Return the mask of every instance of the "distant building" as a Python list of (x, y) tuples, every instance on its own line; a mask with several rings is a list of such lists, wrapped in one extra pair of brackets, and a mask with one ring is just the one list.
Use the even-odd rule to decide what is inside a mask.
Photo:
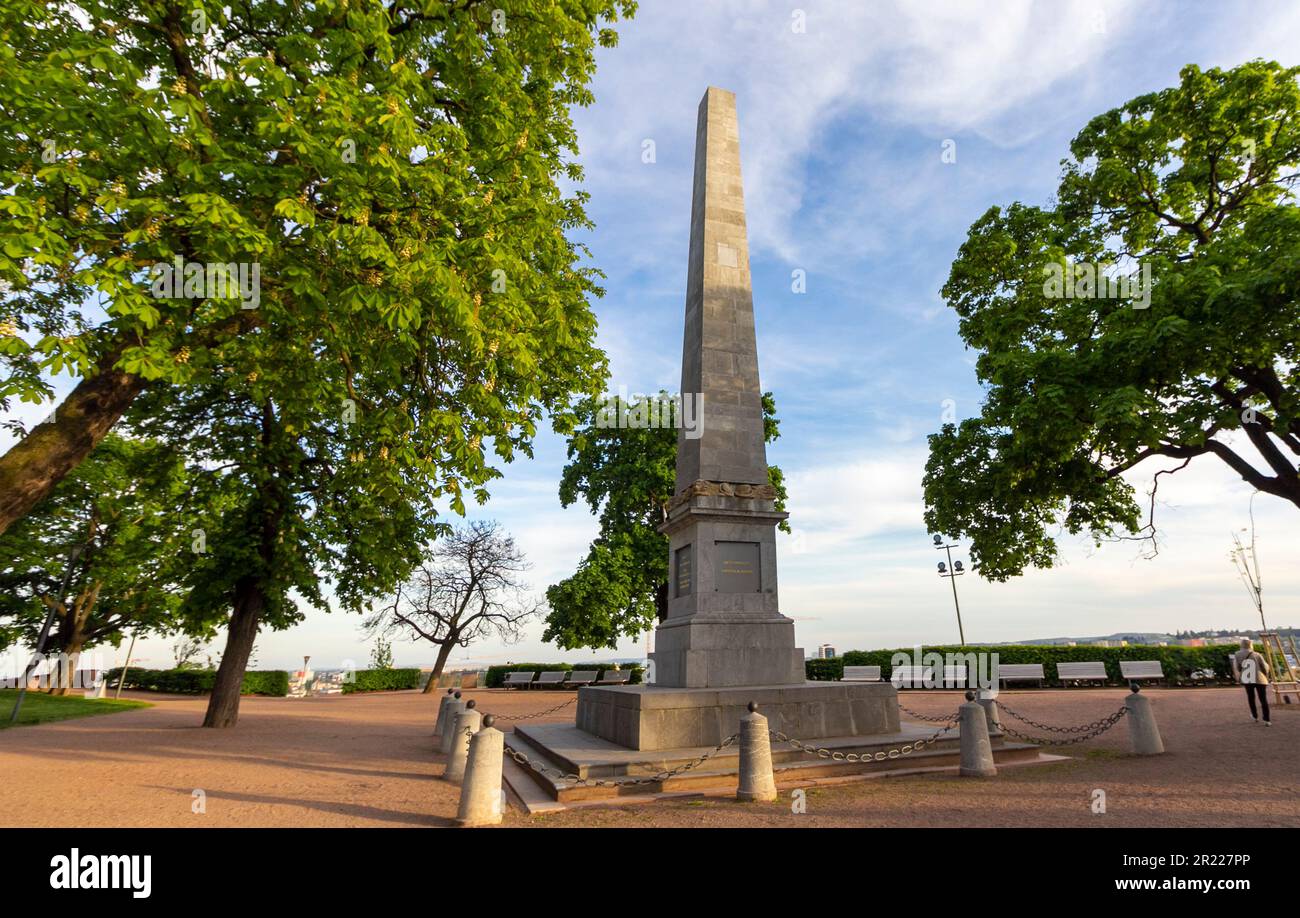
[(823, 644), (818, 647), (817, 654), (817, 659), (832, 659), (838, 656), (836, 649), (831, 645), (827, 644)]

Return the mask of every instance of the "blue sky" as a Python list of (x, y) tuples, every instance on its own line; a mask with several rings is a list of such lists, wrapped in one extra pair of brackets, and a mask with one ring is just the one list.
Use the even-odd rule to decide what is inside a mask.
[[(784, 3), (645, 0), (615, 49), (600, 52), (593, 107), (575, 113), (596, 230), (586, 238), (609, 292), (598, 304), (599, 341), (611, 357), (613, 389), (678, 389), (696, 105), (709, 84), (737, 93), (762, 383), (776, 395), (783, 433), (768, 455), (787, 472), (793, 533), (779, 540), (781, 604), (806, 649), (827, 641), (842, 650), (956, 640), (952, 597), (920, 518), (925, 436), (936, 429), (948, 398), (961, 418), (977, 413), (981, 395), (973, 363), (938, 292), (971, 222), (990, 206), (1018, 200), (1043, 204), (1054, 192), (1069, 140), (1091, 117), (1140, 94), (1174, 84), (1181, 65), (1231, 66), (1256, 57), (1300, 63), (1300, 5), (1283, 2), (814, 2)], [(1250, 489), (1208, 457), (1161, 485), (1163, 542), (1158, 558), (1145, 561), (1133, 545), (1064, 541), (1062, 567), (994, 585), (969, 575), (959, 580), (967, 639), (994, 641), (1132, 630), (1257, 626), (1252, 608), (1227, 559), (1230, 530), (1247, 525)], [(583, 507), (562, 510), (555, 491), (565, 455), (563, 441), (544, 434), (534, 460), (509, 467), (480, 516), (499, 519), (531, 555), (538, 589), (571, 573), (597, 527)], [(1300, 624), (1296, 509), (1264, 494), (1255, 503), (1267, 611), (1273, 623)], [(260, 666), (291, 666), (309, 652), (320, 666), (367, 658), (356, 618), (335, 613), (259, 639)], [(453, 655), (452, 664), (593, 659), (592, 651), (562, 653), (541, 643), (539, 621), (516, 646), (487, 641)], [(428, 664), (434, 652), (401, 643), (394, 648), (398, 664)], [(145, 666), (169, 663), (168, 641), (141, 642)], [(807, 293), (790, 292), (795, 268), (807, 273)], [(1131, 480), (1143, 491), (1156, 467), (1143, 467)], [(956, 162), (942, 162), (944, 141), (955, 141)], [(644, 644), (628, 641), (615, 654), (637, 656)], [(655, 163), (641, 161), (646, 140), (654, 141)]]

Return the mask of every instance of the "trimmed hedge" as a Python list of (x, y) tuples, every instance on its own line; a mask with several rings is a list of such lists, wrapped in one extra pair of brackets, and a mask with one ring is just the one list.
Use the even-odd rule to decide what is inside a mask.
[(343, 683), (342, 690), (344, 694), (362, 692), (403, 690), (419, 688), (421, 680), (421, 670), (417, 668), (403, 668), (401, 669), (378, 669), (356, 670), (352, 681)]
[[(949, 653), (997, 653), (1000, 664), (1042, 663), (1047, 682), (1057, 682), (1056, 662), (1103, 662), (1111, 682), (1122, 683), (1120, 660), (1158, 660), (1170, 684), (1189, 683), (1192, 672), (1199, 670), (1213, 670), (1217, 681), (1232, 682), (1232, 676), (1228, 656), (1238, 648), (1234, 643), (1199, 647), (1144, 645), (1131, 645), (1122, 647), (1045, 645), (951, 646), (922, 646), (922, 653), (937, 652), (946, 658)], [(892, 674), (891, 659), (895, 653), (907, 653), (910, 662), (913, 651), (912, 647), (887, 650), (848, 651), (841, 658), (806, 660), (806, 678), (815, 681), (833, 681), (842, 679), (844, 666), (879, 665), (883, 679), (887, 681)]]
[(843, 675), (844, 662), (842, 657), (826, 659), (809, 659), (805, 661), (806, 678), (811, 681), (840, 681)]
[(574, 670), (587, 671), (596, 670), (598, 679), (607, 670), (630, 671), (629, 685), (642, 683), (644, 667), (640, 664), (625, 664), (601, 663), (588, 664), (548, 663), (521, 663), (515, 664), (492, 666), (487, 669), (486, 688), (499, 688), (503, 686), (505, 675), (512, 672), (532, 672), (561, 671), (569, 672)]
[[(124, 685), (128, 688), (174, 694), (202, 694), (210, 692), (215, 681), (216, 670), (180, 669), (157, 670), (132, 667), (128, 669)], [(287, 671), (246, 671), (241, 687), (241, 694), (251, 694), (273, 696), (286, 696), (289, 688), (289, 679)], [(110, 670), (106, 674), (107, 684), (115, 689), (122, 672), (121, 666)]]

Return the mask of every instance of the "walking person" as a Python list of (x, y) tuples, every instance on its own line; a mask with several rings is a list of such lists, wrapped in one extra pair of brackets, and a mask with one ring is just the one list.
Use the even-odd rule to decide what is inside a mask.
[(1264, 725), (1271, 726), (1269, 703), (1267, 697), (1267, 688), (1269, 681), (1270, 666), (1264, 657), (1254, 649), (1250, 639), (1243, 637), (1240, 641), (1241, 648), (1231, 657), (1234, 674), (1245, 689), (1252, 720), (1259, 723), (1256, 702), (1257, 697), (1262, 711)]

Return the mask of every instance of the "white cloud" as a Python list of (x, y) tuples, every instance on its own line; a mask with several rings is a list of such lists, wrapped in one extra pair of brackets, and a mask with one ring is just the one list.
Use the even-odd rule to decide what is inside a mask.
[[(1227, 558), (1231, 531), (1247, 526), (1250, 488), (1213, 457), (1204, 457), (1176, 475), (1162, 478), (1157, 522), (1161, 529), (1159, 555), (1145, 559), (1143, 546), (1130, 542), (1107, 543), (1097, 549), (1085, 538), (1061, 537), (1062, 564), (1051, 570), (1033, 570), (1004, 584), (987, 582), (973, 575), (960, 577), (958, 587), (968, 641), (999, 641), (1056, 636), (1090, 636), (1123, 631), (1172, 631), (1187, 628), (1258, 628), (1258, 619)], [(841, 650), (952, 641), (957, 637), (950, 585), (936, 575), (935, 563), (944, 557), (934, 551), (922, 523), (921, 476), (926, 454), (915, 449), (849, 464), (837, 463), (803, 469), (789, 479), (792, 536), (781, 541), (782, 608), (811, 622), (796, 627), (803, 647), (829, 642)], [(1300, 623), (1300, 570), (1293, 561), (1298, 549), (1294, 506), (1262, 494), (1254, 502), (1268, 621), (1273, 626)], [(1147, 466), (1131, 476), (1141, 496), (1155, 469)], [(968, 561), (964, 544), (954, 555)]]
[[(751, 244), (794, 262), (802, 256), (789, 224), (805, 202), (807, 160), (837, 119), (873, 119), (906, 124), (934, 135), (932, 158), (937, 163), (940, 140), (970, 131), (992, 139), (1020, 143), (1052, 121), (1053, 107), (1045, 101), (1059, 80), (1092, 66), (1123, 30), (1133, 6), (1125, 0), (1100, 4), (1092, 0), (1045, 4), (1024, 0), (950, 0), (921, 4), (897, 2), (858, 4), (806, 2), (807, 28), (801, 35), (792, 31), (789, 7), (732, 2), (690, 5), (646, 4), (623, 30), (619, 48), (608, 54), (596, 81), (600, 107), (579, 117), (583, 150), (592, 184), (617, 183), (621, 194), (643, 198), (664, 189), (664, 171), (675, 173), (674, 186), (689, 185), (696, 106), (706, 85), (722, 85), (738, 93)], [(899, 212), (929, 192), (891, 168), (876, 170), (875, 182), (892, 190)], [(658, 161), (653, 167), (640, 164), (641, 141), (656, 140)], [(1097, 10), (1105, 10), (1105, 30), (1093, 30)], [(872, 160), (881, 153), (865, 145), (857, 154)], [(883, 224), (859, 227), (868, 237), (881, 231)], [(638, 220), (661, 223), (655, 215), (641, 214)], [(653, 90), (646, 80), (653, 67)]]

